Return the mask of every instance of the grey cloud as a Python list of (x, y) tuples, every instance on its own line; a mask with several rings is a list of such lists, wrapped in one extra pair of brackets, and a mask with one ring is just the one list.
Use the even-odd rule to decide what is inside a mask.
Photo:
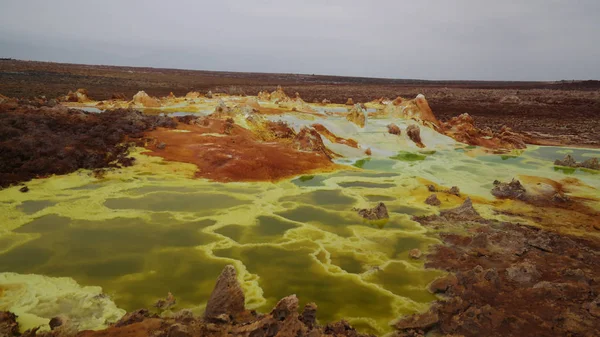
[(600, 0), (569, 1), (557, 0), (500, 1), (484, 0), (362, 1), (352, 0), (308, 1), (268, 0), (183, 1), (135, 0), (75, 1), (68, 0), (2, 0), (0, 14), (0, 56), (48, 61), (221, 70), (308, 73), (403, 78), (448, 79), (526, 80), (600, 79), (600, 19)]

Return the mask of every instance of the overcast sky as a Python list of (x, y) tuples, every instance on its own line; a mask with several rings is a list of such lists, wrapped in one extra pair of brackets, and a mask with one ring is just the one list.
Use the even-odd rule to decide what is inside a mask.
[(527, 80), (600, 79), (600, 0), (293, 0), (211, 0), (0, 0), (0, 57), (61, 62), (237, 71), (326, 74), (398, 78), (443, 79)]

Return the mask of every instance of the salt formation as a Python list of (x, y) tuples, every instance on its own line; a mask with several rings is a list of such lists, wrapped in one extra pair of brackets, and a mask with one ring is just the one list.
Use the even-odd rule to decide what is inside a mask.
[(406, 100), (401, 97), (399, 97), (385, 105), (384, 112), (390, 117), (395, 118), (412, 119), (420, 123), (433, 129), (438, 130), (440, 126), (440, 123), (433, 113), (427, 101), (423, 95), (419, 94), (414, 100)]
[(284, 100), (289, 99), (289, 95), (288, 97), (281, 86), (277, 86), (276, 90), (271, 93), (270, 96), (270, 100), (276, 103), (277, 103)]
[(257, 95), (258, 100), (263, 101), (270, 101), (271, 99), (271, 94), (269, 92), (265, 91), (260, 91)]
[(319, 133), (313, 128), (303, 127), (293, 140), (293, 145), (297, 150), (313, 152), (318, 152), (322, 153), (329, 158), (335, 157), (335, 154), (325, 146)]
[(75, 92), (69, 91), (69, 93), (65, 96), (61, 98), (61, 101), (69, 102), (86, 103), (92, 101), (89, 97), (86, 89), (79, 88)]
[(19, 324), (23, 330), (40, 326), (45, 330), (49, 330), (50, 319), (60, 315), (65, 315), (78, 330), (84, 330), (88, 329), (95, 330), (104, 328), (108, 325), (117, 321), (125, 314), (124, 310), (120, 309), (103, 293), (101, 287), (87, 286), (83, 287), (79, 285), (71, 278), (55, 278), (39, 275), (24, 275), (13, 273), (0, 273), (0, 287), (3, 291), (0, 297), (0, 310), (9, 310), (17, 315)]
[(270, 101), (278, 105), (281, 109), (286, 109), (297, 112), (314, 113), (316, 112), (311, 106), (302, 99), (297, 92), (294, 98), (290, 98), (284, 91), (281, 86), (278, 86), (277, 89), (270, 94), (264, 93), (259, 93), (259, 99), (266, 100), (270, 97)]
[(214, 111), (212, 114), (212, 116), (220, 118), (225, 117), (231, 117), (235, 115), (234, 110), (226, 105), (224, 101), (221, 99), (219, 99)]
[(185, 97), (187, 99), (196, 99), (200, 97), (201, 96), (199, 92), (195, 91), (191, 91), (187, 93)]
[(451, 119), (443, 125), (444, 134), (449, 136), (460, 142), (495, 149), (522, 149), (526, 148), (524, 141), (522, 136), (514, 132), (509, 127), (503, 127), (499, 133), (492, 133), (490, 137), (490, 130), (484, 131), (475, 127), (473, 118), (469, 115), (465, 113)]
[(158, 99), (151, 97), (143, 91), (139, 91), (136, 95), (133, 96), (133, 102), (136, 106), (145, 107), (160, 107), (161, 105), (160, 101)]
[(518, 199), (521, 200), (525, 199), (526, 194), (526, 190), (519, 180), (514, 179), (508, 183), (504, 183), (497, 180), (493, 183), (494, 186), (491, 192), (491, 194), (498, 198)]
[(361, 104), (355, 104), (348, 114), (346, 115), (346, 119), (362, 128), (364, 128), (366, 124), (367, 117), (366, 116), (366, 111), (359, 105)]
[(571, 167), (576, 168), (585, 168), (589, 169), (600, 170), (600, 163), (598, 158), (591, 158), (579, 163), (570, 155), (566, 155), (562, 161), (557, 159), (554, 163), (554, 165), (559, 166)]

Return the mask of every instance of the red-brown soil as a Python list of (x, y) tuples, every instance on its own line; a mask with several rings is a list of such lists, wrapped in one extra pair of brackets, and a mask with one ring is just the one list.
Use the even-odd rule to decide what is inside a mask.
[(430, 286), (430, 291), (444, 295), (445, 299), (434, 304), (428, 312), (403, 319), (396, 324), (399, 336), (422, 336), (425, 331), (435, 330), (445, 334), (468, 336), (600, 336), (600, 263), (597, 255), (600, 250), (600, 240), (594, 237), (580, 238), (525, 226), (484, 220), (470, 207), (462, 205), (459, 211), (444, 212), (439, 216), (415, 218), (423, 225), (449, 231), (460, 228), (468, 228), (468, 235), (441, 233), (443, 244), (437, 246), (429, 256), (426, 266), (452, 272), (447, 277), (436, 280)]
[[(320, 146), (314, 147), (307, 147), (301, 144), (302, 139), (297, 138), (303, 133), (296, 135), (288, 127), (288, 132), (281, 132), (282, 125), (275, 123), (268, 123), (273, 129), (275, 135), (280, 135), (280, 139), (275, 136), (274, 141), (263, 141), (263, 135), (244, 128), (234, 123), (232, 119), (220, 119), (211, 117), (194, 120), (187, 120), (190, 124), (180, 123), (177, 128), (186, 132), (174, 132), (170, 129), (160, 128), (146, 133), (146, 137), (155, 139), (154, 144), (147, 147), (151, 150), (147, 154), (161, 157), (167, 160), (194, 164), (198, 167), (197, 176), (217, 181), (274, 181), (305, 173), (335, 170), (338, 166), (331, 161), (329, 154), (319, 138)], [(164, 143), (164, 150), (157, 147), (159, 143)]]
[(436, 117), (443, 121), (464, 113), (473, 116), (477, 127), (482, 129), (488, 127), (497, 132), (505, 124), (516, 132), (532, 136), (534, 142), (542, 144), (560, 144), (576, 146), (600, 146), (600, 81), (562, 82), (511, 82), (398, 80), (310, 75), (217, 72), (168, 69), (101, 66), (1, 60), (0, 65), (0, 93), (10, 97), (31, 97), (43, 95), (49, 98), (56, 98), (78, 88), (87, 88), (91, 99), (100, 100), (123, 94), (129, 99), (140, 90), (144, 90), (151, 96), (168, 96), (171, 92), (180, 97), (193, 90), (255, 95), (260, 91), (273, 91), (278, 84), (284, 86), (288, 92), (297, 92), (308, 102), (320, 101), (327, 99), (335, 103), (345, 103), (350, 96), (354, 102), (368, 102), (381, 97), (394, 98), (398, 96), (411, 98), (420, 93), (425, 95)]

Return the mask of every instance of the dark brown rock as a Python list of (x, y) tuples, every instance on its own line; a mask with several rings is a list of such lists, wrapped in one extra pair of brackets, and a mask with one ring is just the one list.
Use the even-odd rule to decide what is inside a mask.
[(153, 317), (157, 317), (155, 315), (151, 315), (149, 311), (146, 309), (140, 309), (135, 311), (131, 312), (128, 313), (115, 323), (115, 327), (121, 327), (125, 326), (144, 321), (145, 319)]
[(421, 147), (421, 148), (426, 146), (422, 143), (422, 141), (420, 135), (420, 127), (414, 124), (412, 124), (407, 127), (406, 132), (408, 136), (417, 146)]
[(245, 310), (245, 296), (241, 287), (238, 282), (235, 267), (231, 265), (227, 265), (223, 270), (218, 278), (214, 288), (207, 303), (204, 315), (204, 318), (209, 320), (217, 318), (219, 315), (224, 314), (234, 317), (244, 312)]
[(447, 193), (461, 197), (460, 196), (460, 189), (456, 186), (452, 186), (447, 192)]
[(16, 320), (17, 316), (11, 312), (5, 311), (0, 311), (0, 336), (4, 336), (8, 337), (13, 336), (19, 336), (19, 326)]
[(513, 265), (506, 269), (507, 278), (515, 282), (520, 283), (530, 283), (535, 281), (542, 275), (538, 271), (535, 265), (534, 265), (528, 261)]
[(479, 221), (483, 219), (479, 214), (473, 207), (471, 199), (468, 196), (462, 205), (456, 208), (441, 211), (440, 216), (445, 218), (449, 220), (470, 221)]
[(409, 257), (413, 258), (414, 259), (420, 259), (422, 257), (423, 253), (418, 249), (417, 248), (410, 250), (408, 253)]
[(173, 324), (169, 329), (167, 337), (191, 337), (192, 335), (189, 330), (185, 325), (179, 324)]
[(393, 326), (398, 330), (402, 330), (417, 329), (426, 331), (431, 329), (435, 325), (439, 322), (439, 318), (438, 314), (430, 311), (421, 314), (417, 314), (403, 318), (397, 321)]
[(316, 304), (311, 302), (311, 303), (306, 304), (304, 308), (300, 317), (300, 320), (310, 329), (311, 329), (316, 326), (316, 318), (317, 306)]
[(491, 191), (491, 194), (498, 198), (505, 199), (513, 199), (524, 200), (526, 197), (526, 190), (519, 180), (512, 179), (510, 183), (505, 183), (498, 181), (499, 180), (494, 181), (494, 186)]
[(371, 220), (377, 220), (390, 218), (388, 213), (387, 208), (383, 202), (380, 202), (376, 207), (369, 209), (354, 209), (357, 210), (359, 215), (366, 219)]
[(392, 124), (387, 125), (388, 133), (396, 135), (400, 135), (401, 134), (401, 130), (396, 124), (390, 123)]
[(458, 280), (455, 274), (449, 274), (439, 278), (430, 283), (428, 287), (428, 290), (433, 293), (446, 293), (450, 289), (458, 285)]
[(547, 252), (552, 252), (551, 243), (550, 238), (545, 236), (540, 236), (527, 240), (527, 244), (533, 247), (541, 250)]
[(167, 310), (174, 306), (175, 306), (176, 302), (177, 302), (175, 298), (170, 291), (168, 294), (166, 298), (164, 299), (159, 299), (153, 306), (161, 310)]
[(441, 201), (438, 199), (436, 194), (433, 194), (429, 196), (425, 201), (426, 204), (434, 206), (438, 206), (441, 205)]
[(596, 299), (586, 305), (587, 309), (591, 315), (595, 317), (600, 318), (600, 297), (599, 295)]

